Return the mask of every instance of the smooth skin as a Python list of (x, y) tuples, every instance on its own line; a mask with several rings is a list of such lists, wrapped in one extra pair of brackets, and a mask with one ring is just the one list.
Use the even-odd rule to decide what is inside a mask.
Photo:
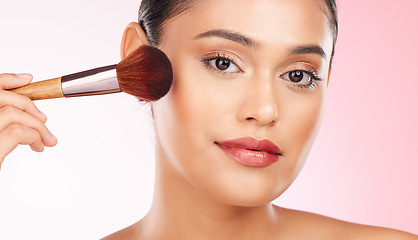
[[(332, 47), (332, 36), (322, 5), (323, 1), (301, 0), (227, 0), (200, 1), (197, 5), (166, 23), (160, 48), (167, 54), (173, 64), (174, 76), (173, 86), (168, 94), (160, 100), (152, 104), (156, 133), (156, 180), (153, 204), (149, 212), (143, 219), (131, 226), (109, 236), (105, 239), (332, 239), (418, 239), (413, 235), (392, 230), (353, 224), (314, 214), (274, 206), (270, 203), (286, 190), (298, 174), (306, 159), (320, 125), (325, 103)], [(227, 156), (215, 143), (248, 136), (271, 141), (281, 148), (282, 154), (278, 162), (264, 168), (254, 168), (243, 166)], [(130, 23), (124, 34), (122, 44), (122, 58), (143, 44), (148, 44), (144, 32), (137, 23)], [(313, 88), (305, 88), (290, 81), (288, 73), (296, 70), (315, 71), (320, 79)], [(295, 48), (317, 46), (325, 52), (324, 56), (315, 51), (294, 53)], [(221, 70), (216, 60), (228, 58), (233, 63)]]
[[(153, 204), (148, 214), (135, 224), (105, 238), (111, 239), (290, 239), (418, 239), (412, 235), (392, 230), (353, 224), (314, 214), (274, 206), (270, 203), (285, 191), (297, 176), (307, 157), (320, 125), (325, 104), (332, 46), (332, 38), (321, 0), (201, 0), (197, 5), (166, 23), (160, 48), (167, 54), (173, 64), (174, 76), (173, 86), (167, 95), (152, 105), (156, 134), (156, 178)], [(0, 91), (0, 107), (5, 109), (0, 115), (0, 122), (4, 122), (0, 136), (11, 136), (10, 147), (0, 152), (5, 157), (17, 144), (27, 144), (39, 152), (45, 146), (53, 146), (56, 142), (45, 126), (45, 118), (28, 99), (5, 91)], [(242, 137), (253, 137), (259, 139), (267, 139), (280, 147), (282, 154), (278, 162), (264, 168), (253, 168), (244, 166), (226, 155), (215, 143)], [(136, 23), (131, 23), (124, 32), (120, 53), (123, 59), (140, 46), (148, 43), (142, 28)], [(15, 75), (1, 75), (2, 89), (8, 89), (29, 83), (30, 79), (20, 80)], [(289, 80), (289, 73), (296, 70), (305, 71), (306, 82), (296, 83)], [(323, 80), (313, 83), (306, 72), (313, 72)], [(219, 60), (231, 61), (220, 70)], [(6, 130), (12, 125), (15, 130)], [(324, 54), (318, 53), (321, 48)], [(294, 51), (302, 49), (310, 51)]]

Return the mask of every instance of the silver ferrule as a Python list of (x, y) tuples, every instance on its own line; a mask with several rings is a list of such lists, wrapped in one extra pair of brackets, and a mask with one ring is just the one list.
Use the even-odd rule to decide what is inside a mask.
[(118, 82), (116, 70), (116, 65), (112, 65), (110, 66), (102, 67), (68, 75), (61, 77), (62, 90), (65, 97), (71, 97), (93, 95), (107, 94), (110, 93), (121, 92)]

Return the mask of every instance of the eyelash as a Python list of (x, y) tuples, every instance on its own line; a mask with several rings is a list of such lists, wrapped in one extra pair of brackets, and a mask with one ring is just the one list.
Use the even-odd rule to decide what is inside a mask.
[[(297, 69), (295, 70), (289, 71), (285, 73), (282, 74), (281, 77), (286, 74), (292, 72), (299, 71), (309, 75), (311, 79), (310, 83), (308, 84), (298, 84), (291, 81), (290, 82), (295, 86), (302, 90), (311, 90), (315, 89), (318, 85), (318, 82), (323, 81), (323, 78), (319, 77), (317, 72), (313, 70), (303, 70)], [(287, 81), (290, 81), (286, 79), (284, 79)]]
[[(280, 75), (281, 79), (286, 74), (292, 72), (299, 71), (310, 76), (311, 80), (309, 84), (298, 84), (286, 79), (285, 80), (290, 82), (296, 87), (297, 87), (302, 90), (311, 90), (315, 89), (318, 85), (318, 82), (323, 81), (323, 78), (319, 77), (317, 72), (313, 70), (306, 70), (296, 69), (294, 70), (288, 71)], [(236, 66), (239, 70), (239, 72), (243, 72), (241, 68), (235, 63), (234, 59), (231, 58), (225, 55), (221, 55), (220, 53), (217, 53), (212, 56), (206, 58), (202, 60), (201, 61), (208, 70), (213, 71), (217, 73), (224, 74), (234, 74), (237, 72), (228, 72), (220, 70), (212, 66), (211, 61), (216, 60), (224, 60), (228, 61)]]
[[(233, 74), (243, 72), (240, 66), (239, 65), (235, 63), (234, 59), (225, 55), (221, 55), (220, 53), (217, 53), (213, 55), (202, 60), (201, 61), (208, 70), (215, 71), (216, 73), (225, 74)], [(212, 66), (212, 65), (210, 62), (214, 60), (224, 60), (228, 61), (237, 67), (239, 71), (237, 72), (228, 72), (220, 70)]]

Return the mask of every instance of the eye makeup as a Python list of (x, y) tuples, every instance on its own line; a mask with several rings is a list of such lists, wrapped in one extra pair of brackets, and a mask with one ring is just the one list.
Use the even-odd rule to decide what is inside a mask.
[(298, 69), (294, 70), (288, 71), (280, 76), (280, 78), (284, 79), (302, 90), (311, 90), (315, 89), (318, 85), (318, 81), (319, 82), (324, 80), (320, 77), (319, 77), (317, 72), (313, 70), (307, 70)]
[(213, 71), (216, 73), (223, 74), (235, 74), (239, 73), (244, 72), (240, 66), (237, 62), (236, 58), (231, 56), (228, 54), (221, 52), (214, 52), (205, 56), (201, 61), (206, 69)]
[[(313, 67), (311, 63), (298, 60), (296, 63), (294, 59), (279, 68), (283, 69), (278, 75), (280, 79), (291, 85), (290, 88), (297, 88), (297, 90), (304, 90), (311, 91), (317, 88), (319, 83), (324, 80), (319, 75), (317, 70)], [(244, 64), (240, 58), (234, 54), (226, 50), (216, 50), (204, 55), (200, 60), (206, 70), (222, 75), (231, 77), (241, 73), (245, 73)]]

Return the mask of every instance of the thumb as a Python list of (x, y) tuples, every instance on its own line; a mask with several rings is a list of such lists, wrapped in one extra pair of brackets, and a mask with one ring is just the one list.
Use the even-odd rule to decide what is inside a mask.
[(24, 73), (18, 74), (12, 74), (6, 73), (8, 74), (0, 74), (0, 89), (11, 89), (23, 86), (29, 84), (32, 80), (33, 78), (31, 74)]

